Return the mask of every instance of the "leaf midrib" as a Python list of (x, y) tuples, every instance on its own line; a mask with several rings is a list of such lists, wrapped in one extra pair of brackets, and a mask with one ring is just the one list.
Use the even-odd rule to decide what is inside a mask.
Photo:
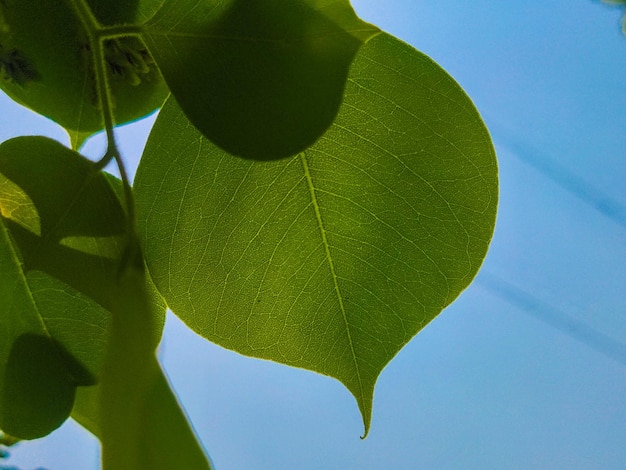
[(301, 160), (315, 215), (320, 234), (325, 251), (326, 258), (333, 280), (334, 288), (342, 316), (354, 365), (359, 387), (359, 401), (364, 400), (363, 384), (353, 342), (350, 327), (348, 321), (342, 294), (340, 289), (333, 259), (330, 250), (330, 246), (328, 242), (324, 225), (321, 215), (321, 211), (317, 200), (316, 191), (311, 175), (307, 158), (304, 152), (299, 155)]
[[(52, 338), (44, 318), (34, 298), (24, 270), (23, 265), (16, 252), (16, 249), (10, 239), (8, 226), (7, 228), (0, 219), (0, 230), (3, 241), (7, 246), (15, 266), (20, 275), (17, 278), (11, 290), (13, 294), (19, 287), (20, 283), (24, 288), (25, 292), (31, 304), (34, 314), (44, 333), (50, 338)], [(7, 311), (10, 311), (14, 304), (16, 297), (12, 295), (12, 302), (7, 306)]]

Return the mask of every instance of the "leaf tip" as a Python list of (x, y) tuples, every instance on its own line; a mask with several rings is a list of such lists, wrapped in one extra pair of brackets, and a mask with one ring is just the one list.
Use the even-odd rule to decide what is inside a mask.
[(364, 431), (360, 438), (361, 440), (365, 440), (368, 436), (370, 431), (373, 406), (373, 397), (374, 387), (372, 383), (370, 392), (364, 395), (362, 389), (359, 399), (356, 394), (358, 407), (360, 411), (363, 423)]
[(362, 415), (363, 419), (364, 432), (363, 433), (360, 437), (361, 440), (365, 440), (368, 436), (370, 431), (371, 425), (371, 416), (372, 408), (370, 407), (368, 412), (364, 411), (366, 410), (361, 410)]

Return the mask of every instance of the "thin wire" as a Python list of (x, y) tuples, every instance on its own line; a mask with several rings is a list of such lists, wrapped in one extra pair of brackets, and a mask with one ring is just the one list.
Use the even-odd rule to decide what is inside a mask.
[[(477, 278), (476, 282), (509, 303), (516, 306), (529, 315), (562, 332), (591, 348), (615, 360), (621, 364), (626, 366), (626, 345), (582, 322), (578, 321), (519, 287), (495, 275), (482, 270)], [(494, 139), (497, 142), (503, 142), (516, 158), (532, 167), (554, 183), (617, 224), (626, 228), (626, 206), (587, 182), (583, 179), (533, 147), (498, 130)]]
[(534, 168), (556, 184), (619, 225), (626, 228), (626, 205), (587, 182), (582, 178), (564, 167), (548, 156), (529, 145), (512, 137), (501, 131), (496, 131), (494, 141), (504, 143), (505, 147), (509, 149), (515, 157)]
[(524, 290), (493, 274), (482, 270), (477, 277), (475, 282), (497, 296), (531, 316), (579, 341), (594, 350), (626, 366), (626, 345), (605, 334), (594, 329), (588, 325), (575, 319)]

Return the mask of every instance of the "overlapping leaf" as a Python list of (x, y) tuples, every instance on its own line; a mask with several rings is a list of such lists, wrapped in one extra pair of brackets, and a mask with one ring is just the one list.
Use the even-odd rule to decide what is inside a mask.
[(144, 27), (145, 39), (173, 94), (188, 117), (201, 132), (219, 146), (233, 154), (254, 159), (266, 160), (287, 157), (311, 145), (332, 123), (341, 102), (348, 68), (361, 44), (379, 30), (358, 19), (347, 0), (211, 0), (169, 0)]
[(261, 163), (235, 158), (202, 137), (172, 99), (159, 114), (138, 171), (135, 186), (146, 257), (153, 280), (173, 311), (194, 330), (213, 342), (247, 355), (272, 360), (333, 376), (345, 384), (357, 399), (368, 432), (374, 387), (379, 373), (398, 351), (469, 284), (483, 261), (494, 227), (497, 202), (497, 167), (491, 141), (477, 111), (458, 85), (433, 60), (384, 33), (369, 40), (359, 51), (350, 69), (342, 105), (332, 127), (311, 147), (287, 160)]
[[(14, 100), (54, 120), (67, 130), (76, 147), (87, 137), (103, 128), (102, 110), (99, 102), (94, 69), (94, 54), (90, 47), (89, 37), (69, 1), (3, 0), (0, 4), (0, 87)], [(116, 123), (121, 123), (137, 119), (153, 111), (161, 105), (169, 92), (158, 70), (150, 58), (144, 45), (136, 38), (116, 38), (106, 43), (104, 53)], [(143, 18), (157, 7), (153, 1), (146, 0), (129, 2), (125, 0), (89, 0), (99, 20), (106, 24), (129, 22), (136, 17)]]
[[(166, 469), (173, 458), (201, 469), (210, 468), (154, 357), (154, 349), (159, 341), (165, 308), (143, 271), (142, 258), (129, 252), (126, 218), (111, 179), (96, 171), (92, 163), (56, 142), (43, 138), (32, 137), (9, 140), (0, 146), (0, 230), (0, 301), (3, 308), (0, 325), (0, 428), (12, 435), (28, 439), (45, 435), (63, 422), (72, 410), (77, 386), (91, 385), (80, 389), (75, 416), (103, 441), (104, 469)], [(178, 431), (168, 448), (161, 447), (164, 437), (142, 429), (148, 423), (156, 429), (171, 426)], [(163, 420), (156, 428), (153, 424), (157, 417)]]
[[(4, 358), (0, 372), (0, 404), (3, 430), (17, 437), (32, 438), (47, 434), (64, 421), (71, 411), (77, 385), (94, 385), (98, 369), (103, 359), (106, 326), (109, 319), (105, 307), (117, 255), (122, 246), (119, 239), (125, 230), (123, 209), (103, 178), (86, 178), (90, 170), (87, 160), (77, 158), (59, 144), (40, 138), (21, 138), (3, 143), (0, 149), (0, 207), (2, 215), (2, 260), (0, 267), (3, 312), (0, 318), (1, 350), (0, 357)], [(92, 208), (101, 213), (99, 217), (90, 215)], [(91, 268), (89, 275), (82, 272), (85, 268)]]

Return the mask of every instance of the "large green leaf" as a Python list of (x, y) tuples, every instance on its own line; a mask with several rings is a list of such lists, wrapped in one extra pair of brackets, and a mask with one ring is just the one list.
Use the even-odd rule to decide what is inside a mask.
[(382, 369), (411, 338), (458, 296), (474, 277), (485, 256), (494, 228), (498, 194), (497, 165), (490, 138), (476, 109), (460, 87), (431, 59), (388, 35), (379, 35), (361, 47), (351, 68), (342, 106), (333, 125), (315, 145), (291, 159), (274, 162), (253, 162), (233, 157), (200, 136), (172, 99), (163, 107), (149, 140), (137, 174), (135, 186), (147, 262), (156, 285), (172, 310), (199, 334), (223, 346), (245, 354), (312, 370), (338, 378), (356, 397), (368, 431), (375, 383)]
[[(7, 141), (0, 146), (0, 200), (2, 236), (0, 246), (0, 301), (4, 308), (1, 316), (0, 427), (16, 437), (30, 438), (45, 434), (63, 422), (72, 410), (76, 385), (99, 385), (81, 388), (73, 415), (102, 440), (104, 469), (170, 469), (172, 460), (201, 469), (210, 467), (156, 361), (154, 350), (161, 336), (165, 307), (143, 269), (142, 255), (129, 249), (126, 218), (119, 199), (119, 182), (95, 170), (91, 162), (56, 142), (45, 138), (25, 137)], [(172, 428), (178, 433), (164, 446), (163, 428)]]
[(308, 147), (330, 126), (339, 108), (349, 66), (360, 45), (379, 30), (358, 19), (347, 0), (210, 0), (169, 0), (143, 28), (146, 42), (172, 92), (188, 117), (205, 136), (227, 151), (243, 157), (263, 160), (287, 157)]

